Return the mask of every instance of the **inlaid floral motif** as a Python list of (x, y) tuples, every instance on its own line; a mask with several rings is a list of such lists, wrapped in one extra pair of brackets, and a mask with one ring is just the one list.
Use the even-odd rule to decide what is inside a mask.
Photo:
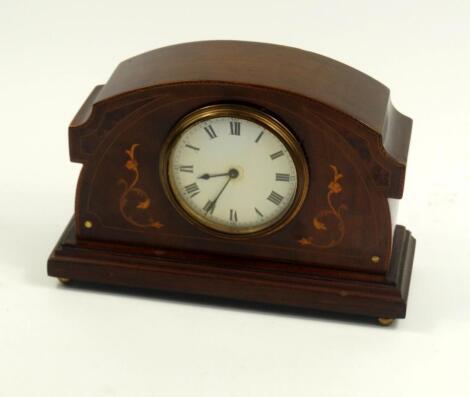
[(163, 227), (163, 224), (153, 218), (148, 212), (151, 208), (152, 202), (147, 192), (138, 186), (140, 179), (139, 164), (136, 158), (136, 150), (139, 146), (139, 144), (134, 144), (125, 152), (128, 157), (124, 167), (134, 175), (130, 181), (121, 178), (118, 182), (124, 189), (119, 201), (119, 208), (121, 214), (127, 222), (134, 226), (144, 228), (152, 228), (159, 229)]
[(339, 195), (343, 190), (343, 187), (340, 182), (343, 176), (334, 165), (329, 165), (333, 172), (333, 178), (328, 185), (327, 202), (328, 207), (322, 211), (318, 212), (312, 220), (312, 225), (315, 231), (315, 236), (304, 237), (297, 242), (303, 246), (311, 246), (317, 248), (325, 249), (335, 247), (341, 243), (345, 234), (345, 227), (342, 212), (348, 208), (344, 204), (336, 205), (333, 202), (334, 195)]

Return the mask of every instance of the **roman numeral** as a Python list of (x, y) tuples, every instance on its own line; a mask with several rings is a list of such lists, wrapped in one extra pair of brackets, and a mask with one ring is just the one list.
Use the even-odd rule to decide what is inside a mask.
[(238, 220), (237, 214), (236, 210), (230, 209), (230, 220), (231, 222), (235, 222), (235, 224)]
[(193, 150), (198, 151), (200, 150), (200, 148), (193, 146), (189, 144), (186, 144), (185, 146)]
[(273, 204), (278, 205), (280, 204), (284, 197), (278, 193), (274, 191), (272, 191), (270, 195), (266, 198), (273, 203)]
[(255, 141), (255, 143), (258, 143), (262, 136), (263, 136), (264, 132), (264, 129), (258, 136)]
[(256, 207), (254, 208), (256, 213), (261, 217), (265, 217), (264, 216)]
[(199, 187), (198, 187), (197, 183), (193, 183), (191, 184), (184, 187), (184, 188), (187, 194), (189, 194), (191, 198), (195, 196), (200, 193)]
[(217, 136), (212, 126), (210, 125), (206, 127), (204, 127), (204, 129), (207, 133), (209, 135), (210, 139), (213, 139), (217, 137)]
[(193, 171), (194, 166), (192, 165), (183, 165), (179, 167), (179, 171), (182, 172), (184, 172), (193, 173), (194, 169)]
[(240, 122), (235, 122), (231, 121), (230, 124), (230, 134), (233, 135), (240, 136)]
[(284, 155), (283, 151), (279, 151), (270, 155), (271, 159), (273, 160)]
[(289, 182), (290, 180), (290, 176), (289, 174), (281, 173), (276, 173), (276, 181), (280, 181)]
[(215, 206), (215, 203), (213, 201), (209, 200), (208, 200), (206, 204), (204, 205), (203, 210), (207, 213), (213, 214)]

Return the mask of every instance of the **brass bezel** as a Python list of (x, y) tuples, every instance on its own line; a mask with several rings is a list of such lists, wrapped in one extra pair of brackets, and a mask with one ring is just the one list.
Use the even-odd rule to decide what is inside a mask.
[[(281, 229), (293, 219), (300, 209), (307, 195), (309, 179), (307, 162), (302, 148), (291, 132), (278, 120), (264, 112), (249, 106), (236, 104), (220, 104), (202, 107), (184, 116), (171, 130), (167, 139), (163, 146), (160, 157), (160, 176), (164, 190), (168, 198), (177, 211), (189, 222), (212, 234), (225, 238), (242, 239), (259, 236), (265, 236)], [(297, 174), (297, 188), (292, 204), (283, 216), (273, 223), (266, 226), (253, 227), (241, 232), (234, 232), (231, 228), (210, 221), (196, 212), (181, 199), (179, 198), (168, 171), (170, 157), (172, 149), (183, 132), (194, 124), (218, 117), (236, 117), (255, 122), (263, 126), (278, 137), (284, 144), (293, 159)]]

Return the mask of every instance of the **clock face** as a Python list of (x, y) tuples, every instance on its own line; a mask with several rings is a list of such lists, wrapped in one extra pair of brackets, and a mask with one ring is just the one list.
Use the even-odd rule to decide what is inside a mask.
[(169, 149), (167, 168), (170, 189), (178, 205), (190, 219), (219, 232), (235, 235), (258, 233), (280, 225), (299, 203), (299, 186), (304, 186), (304, 168), (299, 169), (299, 164), (305, 161), (299, 147), (287, 129), (271, 117), (250, 108), (235, 106), (218, 106), (205, 108), (192, 114), (182, 122)]

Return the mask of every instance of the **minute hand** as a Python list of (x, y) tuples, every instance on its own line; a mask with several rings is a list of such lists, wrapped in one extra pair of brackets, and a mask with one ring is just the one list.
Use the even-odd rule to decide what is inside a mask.
[(215, 205), (217, 201), (227, 186), (231, 180), (233, 178), (229, 177), (228, 179), (216, 197), (211, 203), (207, 209), (206, 212), (213, 211), (215, 207)]

